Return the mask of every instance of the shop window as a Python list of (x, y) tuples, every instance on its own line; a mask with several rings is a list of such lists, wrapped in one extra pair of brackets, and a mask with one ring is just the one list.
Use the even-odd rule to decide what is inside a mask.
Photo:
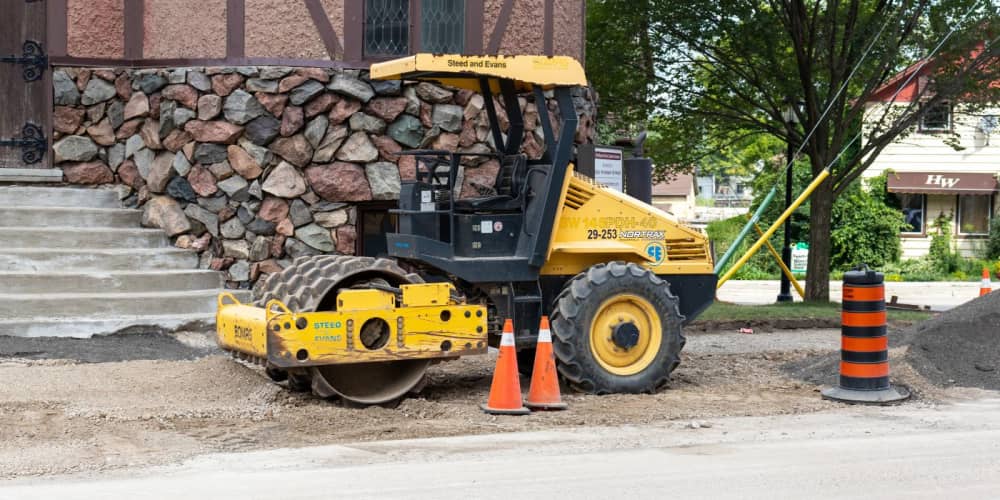
[[(418, 51), (437, 53), (462, 53), (464, 49), (465, 27), (465, 0), (387, 0), (365, 0), (364, 51), (365, 55), (371, 57), (389, 57), (406, 55)], [(414, 37), (410, 30), (410, 26), (419, 26), (419, 43), (415, 43)], [(415, 18), (411, 24), (411, 16)]]
[(920, 130), (929, 132), (951, 131), (951, 125), (952, 111), (950, 102), (945, 101), (930, 107), (922, 116), (920, 122)]
[(373, 257), (386, 256), (388, 248), (386, 234), (396, 232), (397, 224), (397, 215), (389, 213), (390, 209), (397, 208), (395, 203), (370, 203), (357, 205), (357, 215), (358, 225), (357, 230), (356, 251), (357, 255), (371, 256)]
[(959, 234), (968, 235), (983, 235), (988, 234), (991, 216), (992, 196), (976, 195), (967, 195), (965, 196), (959, 196), (958, 225)]
[(923, 234), (925, 230), (925, 214), (926, 208), (925, 195), (919, 194), (897, 193), (895, 195), (900, 208), (904, 215), (904, 222), (909, 225), (910, 229), (901, 232), (905, 234)]

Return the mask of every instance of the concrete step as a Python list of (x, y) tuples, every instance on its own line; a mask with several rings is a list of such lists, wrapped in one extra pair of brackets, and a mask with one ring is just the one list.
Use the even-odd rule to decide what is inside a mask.
[(21, 183), (60, 183), (63, 179), (63, 173), (61, 169), (51, 168), (13, 168), (8, 166), (0, 169), (0, 182)]
[(0, 244), (0, 271), (43, 272), (58, 272), (70, 270), (77, 272), (104, 271), (127, 271), (181, 269), (194, 269), (198, 267), (198, 256), (194, 252), (176, 248), (132, 249), (111, 249), (65, 248), (61, 249), (15, 248)]
[(126, 329), (130, 331), (146, 331), (201, 330), (213, 328), (215, 321), (214, 314), (192, 314), (154, 315), (86, 318), (53, 318), (49, 317), (25, 319), (0, 319), (0, 336), (27, 337), (63, 337), (88, 338), (97, 335), (116, 333)]
[(104, 189), (86, 189), (62, 187), (36, 187), (14, 186), (0, 186), (0, 206), (7, 207), (66, 207), (89, 208), (121, 208), (117, 191)]
[(3, 293), (136, 293), (213, 289), (223, 287), (223, 281), (220, 273), (214, 271), (194, 269), (190, 270), (169, 270), (93, 272), (0, 272), (0, 281)]
[(119, 249), (136, 248), (166, 248), (170, 243), (165, 233), (158, 229), (112, 228), (89, 228), (55, 227), (38, 228), (30, 227), (1, 227), (0, 232), (0, 241), (4, 246), (20, 248), (115, 248)]
[(52, 207), (1, 207), (0, 212), (0, 227), (73, 227), (96, 228), (139, 228), (142, 212), (138, 210), (107, 208), (74, 208)]
[(148, 315), (207, 314), (216, 312), (218, 289), (182, 291), (135, 293), (36, 293), (32, 294), (0, 293), (0, 318), (14, 319), (87, 317), (94, 318)]

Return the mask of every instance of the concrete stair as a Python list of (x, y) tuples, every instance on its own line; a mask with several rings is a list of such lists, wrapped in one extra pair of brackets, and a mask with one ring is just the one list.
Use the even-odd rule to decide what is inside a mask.
[(27, 207), (23, 208), (15, 207), (4, 208), (5, 219), (0, 220), (0, 228), (17, 227), (25, 226), (39, 228), (63, 225), (81, 227), (138, 228), (141, 220), (141, 212), (137, 210), (110, 208), (75, 208), (71, 209), (56, 207)]
[[(109, 190), (43, 187), (1, 186), (0, 191), (0, 335), (29, 336), (87, 337), (124, 330), (160, 328), (169, 329), (214, 323), (217, 295), (224, 285), (220, 272), (198, 269), (198, 256), (193, 252), (172, 247), (168, 238), (161, 230), (140, 228), (141, 211), (121, 208), (116, 191)], [(247, 299), (247, 292), (236, 292), (241, 301)]]

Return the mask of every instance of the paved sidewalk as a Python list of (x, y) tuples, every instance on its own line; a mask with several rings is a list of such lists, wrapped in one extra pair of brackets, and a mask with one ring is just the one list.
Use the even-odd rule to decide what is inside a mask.
[[(980, 282), (886, 282), (886, 301), (896, 294), (900, 303), (928, 306), (937, 311), (946, 310), (978, 297)], [(718, 300), (740, 304), (765, 304), (774, 302), (779, 290), (779, 281), (757, 280), (729, 280), (718, 292)], [(830, 284), (831, 300), (840, 302), (843, 282), (837, 281)], [(801, 300), (793, 289), (793, 295), (796, 301)]]

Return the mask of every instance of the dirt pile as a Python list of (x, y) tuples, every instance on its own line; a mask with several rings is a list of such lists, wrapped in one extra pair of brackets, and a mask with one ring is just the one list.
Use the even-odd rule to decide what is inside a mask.
[(901, 335), (899, 342), (910, 346), (905, 358), (923, 376), (939, 385), (954, 385), (994, 390), (1000, 390), (1000, 293), (993, 293), (966, 303), (910, 328)]

